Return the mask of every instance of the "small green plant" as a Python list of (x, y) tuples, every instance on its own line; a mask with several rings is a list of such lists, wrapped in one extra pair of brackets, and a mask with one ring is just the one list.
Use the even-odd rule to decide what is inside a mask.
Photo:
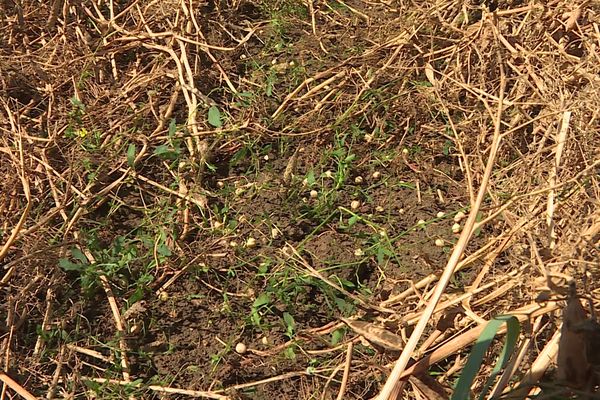
[(518, 320), (515, 316), (498, 316), (489, 321), (477, 340), (470, 353), (467, 362), (462, 371), (456, 384), (451, 400), (462, 400), (470, 398), (470, 390), (473, 382), (481, 366), (486, 355), (487, 350), (491, 344), (501, 326), (506, 323), (507, 325), (507, 332), (505, 344), (497, 362), (480, 393), (478, 399), (483, 399), (498, 375), (506, 365), (514, 352), (520, 332), (520, 324)]

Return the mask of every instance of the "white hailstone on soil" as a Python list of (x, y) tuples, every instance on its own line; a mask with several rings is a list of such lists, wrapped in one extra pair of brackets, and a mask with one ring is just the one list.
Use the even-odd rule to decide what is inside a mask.
[(365, 141), (368, 143), (372, 142), (374, 136), (371, 134), (365, 134), (364, 137)]
[(372, 175), (373, 179), (379, 179), (381, 177), (381, 173), (378, 171), (374, 171)]
[(302, 184), (302, 186), (306, 186), (308, 185), (308, 181), (305, 177), (305, 179), (303, 179)]
[(398, 211), (399, 214), (404, 214), (405, 212), (406, 211), (402, 208), (401, 207)]
[(233, 241), (230, 241), (229, 244), (230, 247), (234, 248), (238, 246), (237, 242)]
[(378, 212), (383, 212), (384, 210), (385, 209), (381, 206), (378, 206), (374, 209)]
[(273, 239), (277, 239), (279, 237), (280, 233), (278, 229), (276, 228), (272, 228), (271, 231), (271, 236)]
[(327, 178), (332, 178), (333, 176), (333, 174), (331, 170), (327, 170), (324, 174)]
[(436, 216), (438, 217), (436, 218), (440, 218), (444, 217), (445, 213), (443, 211), (439, 211), (441, 212), (438, 212)]
[(421, 227), (423, 227), (425, 225), (426, 221), (422, 219), (420, 219), (419, 221), (418, 219), (417, 225)]
[(317, 198), (318, 194), (319, 193), (315, 190), (311, 190), (310, 193), (310, 197), (314, 199), (315, 198)]
[(409, 151), (407, 148), (403, 148), (402, 151), (403, 154), (406, 155), (410, 152)]
[(465, 213), (461, 211), (459, 211), (454, 217), (454, 221), (458, 223), (459, 222), (465, 218)]
[(459, 233), (461, 230), (461, 225), (459, 223), (455, 223), (454, 225), (453, 223), (452, 229), (451, 227), (453, 233)]
[(269, 341), (267, 337), (265, 336), (263, 336), (261, 340), (261, 343), (266, 346), (267, 345), (269, 344)]
[(241, 60), (243, 60), (247, 58), (248, 57), (244, 54), (241, 54), (240, 57)]
[(355, 201), (352, 201), (350, 206), (352, 210), (355, 210), (359, 208), (360, 206), (360, 202), (357, 200), (353, 200)]
[(240, 342), (238, 343), (237, 343), (235, 347), (235, 351), (239, 354), (243, 354), (247, 352), (247, 347), (244, 343)]
[(245, 247), (250, 248), (252, 248), (256, 246), (256, 239), (255, 239), (252, 237), (251, 237), (246, 240)]
[(293, 66), (292, 67), (296, 64), (295, 63), (293, 60), (289, 62), (289, 66)]
[(443, 240), (438, 238), (438, 239), (435, 240), (435, 245), (439, 247), (443, 247), (444, 246), (444, 242)]
[(269, 155), (266, 155), (262, 158), (266, 161), (270, 160), (269, 159)]
[(355, 256), (359, 257), (364, 255), (364, 251), (362, 249), (358, 248), (359, 249), (355, 249), (354, 254)]
[(223, 188), (224, 186), (224, 182), (220, 181), (217, 182), (217, 187), (219, 188)]
[(277, 59), (276, 58), (272, 60), (271, 63), (273, 65), (277, 64)]
[(356, 184), (360, 184), (363, 183), (363, 179), (362, 176), (359, 176), (355, 177), (354, 181)]
[(160, 291), (158, 297), (160, 301), (167, 301), (169, 299), (169, 295), (168, 292), (164, 291)]

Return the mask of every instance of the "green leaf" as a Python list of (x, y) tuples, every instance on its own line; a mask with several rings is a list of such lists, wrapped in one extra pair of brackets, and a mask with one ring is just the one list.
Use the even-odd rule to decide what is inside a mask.
[(127, 161), (129, 166), (132, 167), (134, 166), (134, 163), (136, 155), (136, 148), (135, 144), (129, 144), (127, 151)]
[(221, 114), (219, 108), (216, 106), (211, 106), (208, 111), (208, 121), (213, 127), (220, 128), (222, 125)]
[(348, 227), (350, 227), (355, 224), (358, 220), (359, 219), (358, 215), (355, 214), (351, 216), (348, 221)]
[(338, 344), (342, 339), (343, 338), (345, 333), (343, 329), (338, 329), (334, 331), (333, 331), (331, 335), (331, 344), (334, 346)]
[(517, 318), (513, 316), (498, 316), (488, 322), (477, 340), (470, 353), (466, 364), (461, 373), (452, 395), (451, 400), (462, 400), (470, 398), (470, 389), (475, 378), (480, 368), (488, 348), (492, 342), (501, 326), (505, 323), (507, 324), (506, 342), (496, 364), (478, 398), (483, 399), (496, 377), (504, 367), (509, 360), (513, 353), (519, 336), (520, 328), (520, 324)]
[(81, 250), (75, 247), (71, 249), (71, 253), (72, 257), (79, 261), (83, 264), (87, 264), (88, 263), (88, 259), (87, 258)]
[(254, 302), (252, 307), (256, 309), (267, 304), (269, 304), (271, 300), (269, 294), (267, 293), (261, 293), (256, 299)]
[(177, 130), (176, 121), (174, 118), (170, 120), (168, 131), (168, 136), (171, 138), (173, 138)]
[(289, 312), (284, 312), (283, 314), (283, 318), (286, 325), (286, 333), (290, 338), (293, 336), (295, 328), (295, 323), (294, 319), (291, 314), (287, 313)]
[(312, 170), (308, 172), (306, 179), (309, 186), (313, 186), (316, 182), (314, 171), (313, 172)]
[(83, 265), (78, 263), (74, 263), (67, 259), (63, 258), (59, 259), (59, 267), (66, 271), (76, 271), (80, 272), (86, 267)]

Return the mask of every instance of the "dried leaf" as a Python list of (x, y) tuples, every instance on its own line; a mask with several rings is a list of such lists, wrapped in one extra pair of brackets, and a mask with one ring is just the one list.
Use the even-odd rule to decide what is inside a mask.
[(354, 332), (366, 338), (370, 342), (389, 350), (401, 351), (403, 348), (403, 342), (401, 337), (393, 333), (388, 330), (367, 322), (346, 319), (342, 318), (342, 321), (348, 325)]

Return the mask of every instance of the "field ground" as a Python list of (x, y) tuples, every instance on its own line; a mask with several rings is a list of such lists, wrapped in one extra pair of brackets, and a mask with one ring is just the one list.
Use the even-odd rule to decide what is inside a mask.
[[(523, 399), (532, 387), (538, 398), (574, 398), (596, 390), (598, 330), (591, 305), (598, 301), (600, 214), (598, 175), (600, 163), (600, 4), (592, 1), (430, 1), (302, 0), (114, 1), (5, 1), (0, 13), (0, 300), (1, 398), (11, 398), (15, 390), (41, 398), (96, 399), (146, 398), (317, 399), (368, 399), (378, 395), (412, 333), (420, 339), (409, 363), (423, 366), (404, 378), (400, 398), (448, 398), (469, 353), (477, 327), (501, 313), (522, 316), (519, 362), (506, 376), (506, 393)], [(472, 389), (481, 391), (503, 343), (499, 340), (486, 356)], [(430, 318), (425, 306), (436, 303), (435, 285), (445, 286), (437, 311)], [(526, 378), (531, 366), (540, 366), (541, 374)], [(457, 270), (446, 283), (442, 271)], [(568, 283), (584, 300), (582, 308)]]

